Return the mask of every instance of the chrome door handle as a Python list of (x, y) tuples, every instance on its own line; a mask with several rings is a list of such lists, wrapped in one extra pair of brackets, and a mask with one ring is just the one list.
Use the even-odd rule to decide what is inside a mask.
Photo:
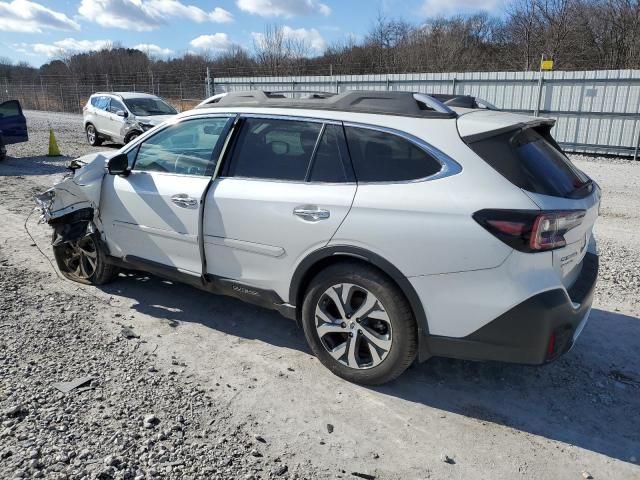
[(316, 206), (308, 205), (304, 206), (297, 207), (293, 210), (293, 214), (307, 221), (315, 222), (326, 219), (330, 218), (330, 212), (325, 209), (321, 209)]
[(198, 200), (190, 197), (186, 194), (176, 194), (171, 197), (171, 201), (176, 205), (183, 208), (192, 208), (198, 206)]

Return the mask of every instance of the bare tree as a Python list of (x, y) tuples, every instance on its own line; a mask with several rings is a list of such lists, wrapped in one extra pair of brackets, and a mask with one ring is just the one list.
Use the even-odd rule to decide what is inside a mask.
[(201, 82), (207, 66), (214, 75), (263, 75), (372, 73), (468, 71), (489, 70), (536, 70), (541, 54), (552, 57), (560, 69), (611, 69), (640, 68), (640, 0), (507, 0), (506, 16), (493, 17), (485, 13), (432, 18), (420, 24), (389, 18), (379, 11), (375, 17), (368, 33), (361, 39), (345, 38), (330, 45), (318, 56), (303, 35), (277, 24), (266, 25), (263, 33), (255, 36), (253, 50), (234, 46), (223, 52), (186, 53), (171, 59), (156, 58), (148, 53), (115, 44), (96, 52), (66, 53), (39, 68), (17, 65), (6, 59), (0, 61), (0, 77), (9, 81), (37, 81), (41, 78), (63, 84), (72, 77), (73, 82), (92, 84), (105, 81), (105, 76), (123, 85), (151, 85), (150, 79), (178, 83)]

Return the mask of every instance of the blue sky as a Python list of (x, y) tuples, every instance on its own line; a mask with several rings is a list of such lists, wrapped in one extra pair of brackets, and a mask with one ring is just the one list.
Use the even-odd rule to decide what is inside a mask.
[(282, 24), (286, 35), (305, 40), (314, 53), (320, 53), (326, 44), (350, 37), (361, 38), (371, 26), (379, 10), (389, 17), (418, 22), (432, 16), (468, 13), (482, 9), (495, 13), (499, 12), (503, 0), (49, 0), (0, 0), (0, 57), (7, 57), (14, 61), (24, 61), (37, 66), (63, 54), (99, 48), (116, 42), (128, 47), (137, 47), (161, 57), (179, 55), (187, 51), (215, 53), (223, 51), (234, 43), (250, 50), (266, 23)]

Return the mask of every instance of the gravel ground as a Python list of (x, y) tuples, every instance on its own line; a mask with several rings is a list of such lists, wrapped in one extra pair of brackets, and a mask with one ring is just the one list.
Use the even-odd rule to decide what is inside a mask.
[[(271, 312), (132, 271), (104, 288), (83, 287), (60, 279), (50, 264), (49, 228), (36, 222), (31, 197), (59, 179), (68, 158), (94, 151), (84, 140), (80, 116), (27, 111), (31, 142), (9, 147), (9, 159), (0, 164), (0, 391), (0, 478), (374, 478), (379, 479), (538, 478), (640, 479), (640, 361), (637, 345), (640, 311), (640, 163), (574, 156), (575, 163), (599, 182), (604, 191), (601, 217), (596, 225), (602, 268), (591, 320), (574, 350), (553, 364), (539, 368), (438, 359), (413, 367), (394, 383), (374, 389), (348, 384), (331, 375), (310, 355), (301, 332), (289, 321)], [(45, 158), (49, 125), (53, 126), (65, 158)], [(64, 394), (53, 384), (89, 376), (91, 380)]]
[[(15, 267), (3, 259), (0, 264), (0, 289), (4, 292), (0, 302), (4, 332), (0, 352), (0, 401), (3, 407), (0, 458), (1, 478), (142, 478), (159, 476), (165, 478), (266, 478), (286, 473), (288, 466), (277, 458), (263, 457), (262, 443), (242, 428), (234, 428), (227, 422), (225, 409), (214, 404), (210, 391), (184, 374), (184, 365), (177, 361), (171, 362), (176, 365), (169, 370), (155, 367), (155, 355), (138, 351), (141, 342), (136, 333), (126, 327), (127, 310), (116, 314), (107, 299), (95, 298), (69, 291), (67, 284), (52, 284), (51, 273), (36, 273)], [(79, 377), (87, 380), (82, 386), (66, 394), (60, 392), (52, 382), (67, 382)], [(34, 291), (34, 283), (41, 287)]]

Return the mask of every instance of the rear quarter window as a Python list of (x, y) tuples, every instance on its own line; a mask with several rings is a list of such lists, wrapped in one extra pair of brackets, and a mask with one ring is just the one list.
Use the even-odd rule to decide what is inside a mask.
[(515, 130), (470, 143), (470, 148), (487, 163), (513, 184), (522, 189), (535, 193), (560, 197), (568, 197), (572, 195), (589, 182), (589, 178), (572, 164), (557, 145), (547, 130), (537, 130), (532, 127), (520, 130)]
[(105, 110), (108, 108), (109, 104), (110, 98), (105, 96), (96, 96), (91, 98), (91, 105), (98, 109)]
[(345, 131), (349, 150), (358, 182), (390, 182), (416, 180), (428, 177), (437, 173), (442, 169), (442, 165), (433, 157), (415, 144), (406, 139), (394, 134), (368, 128), (346, 127)]

